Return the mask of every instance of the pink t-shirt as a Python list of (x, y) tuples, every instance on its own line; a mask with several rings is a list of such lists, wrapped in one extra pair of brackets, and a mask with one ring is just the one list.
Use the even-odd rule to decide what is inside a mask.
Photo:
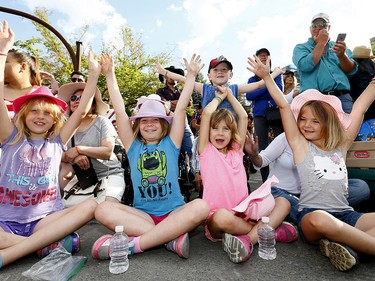
[(247, 179), (245, 169), (243, 163), (243, 158), (244, 154), (237, 142), (234, 146), (237, 149), (232, 149), (225, 155), (217, 150), (210, 142), (205, 149), (199, 156), (200, 162), (200, 167), (203, 185), (203, 199), (209, 203), (210, 209), (210, 215), (220, 208), (223, 208), (229, 210), (237, 205), (248, 196)]

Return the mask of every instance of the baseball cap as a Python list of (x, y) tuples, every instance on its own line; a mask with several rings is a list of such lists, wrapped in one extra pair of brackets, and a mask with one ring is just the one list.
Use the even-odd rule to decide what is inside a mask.
[(319, 13), (315, 15), (314, 15), (311, 22), (313, 22), (317, 19), (321, 18), (322, 19), (326, 22), (329, 23), (329, 16), (327, 14), (323, 13)]
[(231, 63), (223, 56), (222, 55), (218, 57), (211, 60), (209, 65), (208, 72), (213, 68), (214, 68), (221, 63), (227, 63), (231, 71), (233, 68), (233, 67)]
[(268, 49), (266, 48), (262, 48), (256, 51), (256, 56), (257, 56), (261, 53), (263, 53), (261, 52), (267, 53), (268, 56), (270, 56), (270, 53)]

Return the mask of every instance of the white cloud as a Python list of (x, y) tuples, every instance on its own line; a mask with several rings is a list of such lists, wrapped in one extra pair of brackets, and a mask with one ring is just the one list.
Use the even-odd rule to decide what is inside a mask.
[(170, 5), (167, 9), (174, 12), (178, 12), (183, 10), (184, 9), (180, 6), (176, 6), (175, 4), (171, 4), (173, 5)]
[(157, 19), (156, 23), (157, 27), (161, 27), (162, 25), (162, 20), (158, 19)]
[(59, 1), (55, 1), (41, 0), (37, 1), (31, 0), (23, 0), (23, 3), (32, 10), (41, 6), (46, 8), (53, 13), (50, 15), (59, 17), (55, 25), (66, 34), (69, 36), (76, 36), (76, 32), (81, 29), (84, 24), (90, 25), (88, 31), (84, 36), (84, 38), (75, 38), (83, 41), (85, 46), (91, 45), (91, 42), (102, 40), (106, 43), (110, 43), (117, 46), (121, 40), (116, 40), (120, 35), (121, 26), (122, 28), (128, 21), (120, 15), (106, 0), (82, 0), (78, 1), (74, 0), (64, 0), (63, 4)]

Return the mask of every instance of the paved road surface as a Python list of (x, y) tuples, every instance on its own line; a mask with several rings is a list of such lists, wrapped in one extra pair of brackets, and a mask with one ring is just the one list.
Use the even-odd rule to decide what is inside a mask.
[[(82, 269), (72, 280), (76, 281), (81, 280), (268, 280), (375, 280), (375, 258), (361, 261), (359, 265), (347, 272), (338, 271), (330, 264), (329, 260), (321, 255), (317, 247), (305, 244), (300, 239), (291, 244), (277, 243), (277, 260), (269, 261), (258, 258), (256, 246), (250, 260), (242, 264), (234, 264), (230, 262), (220, 243), (213, 243), (204, 238), (203, 227), (199, 228), (190, 234), (190, 258), (186, 260), (181, 259), (175, 254), (167, 251), (162, 247), (135, 256), (130, 259), (130, 268), (125, 274), (117, 275), (110, 274), (108, 270), (108, 261), (96, 261), (91, 256), (91, 247), (95, 240), (102, 235), (110, 232), (94, 221), (79, 230), (82, 249), (75, 255), (87, 256), (88, 260)], [(0, 281), (30, 280), (22, 276), (23, 272), (40, 260), (36, 255), (30, 255), (0, 270)], [(260, 182), (260, 177), (258, 173), (252, 176), (251, 187), (258, 186)]]

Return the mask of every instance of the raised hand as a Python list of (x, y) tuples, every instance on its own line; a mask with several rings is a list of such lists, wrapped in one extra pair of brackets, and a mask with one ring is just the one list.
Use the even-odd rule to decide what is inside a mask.
[(165, 75), (166, 70), (162, 67), (160, 63), (156, 63), (155, 67), (155, 71), (160, 74), (163, 75)]
[(246, 68), (255, 74), (259, 77), (263, 79), (266, 75), (270, 75), (270, 56), (268, 56), (266, 64), (263, 64), (260, 60), (255, 54), (253, 57), (254, 58), (248, 57), (248, 61), (249, 67)]
[(258, 148), (259, 150), (258, 143), (258, 137), (257, 135), (254, 139), (253, 136), (249, 131), (246, 134), (246, 138), (244, 148), (247, 153), (248, 154), (252, 157), (258, 154)]
[(105, 76), (106, 76), (111, 73), (114, 72), (114, 63), (112, 58), (111, 55), (107, 53), (103, 53), (101, 57), (101, 61), (102, 71)]
[(88, 54), (88, 66), (90, 75), (94, 75), (99, 76), (101, 72), (101, 67), (100, 63), (95, 57), (94, 53), (90, 50)]
[(204, 66), (205, 65), (201, 63), (202, 61), (200, 57), (200, 55), (193, 54), (190, 60), (190, 62), (189, 63), (185, 57), (184, 59), (184, 63), (187, 70), (188, 74), (192, 74), (196, 77)]
[(223, 86), (217, 86), (218, 91), (214, 92), (216, 93), (214, 94), (223, 100), (229, 95), (233, 95), (232, 91), (229, 87)]
[(9, 28), (8, 23), (5, 19), (2, 26), (0, 29), (0, 53), (3, 53), (1, 54), (6, 55), (11, 48), (13, 47), (14, 39), (14, 34), (10, 27)]

